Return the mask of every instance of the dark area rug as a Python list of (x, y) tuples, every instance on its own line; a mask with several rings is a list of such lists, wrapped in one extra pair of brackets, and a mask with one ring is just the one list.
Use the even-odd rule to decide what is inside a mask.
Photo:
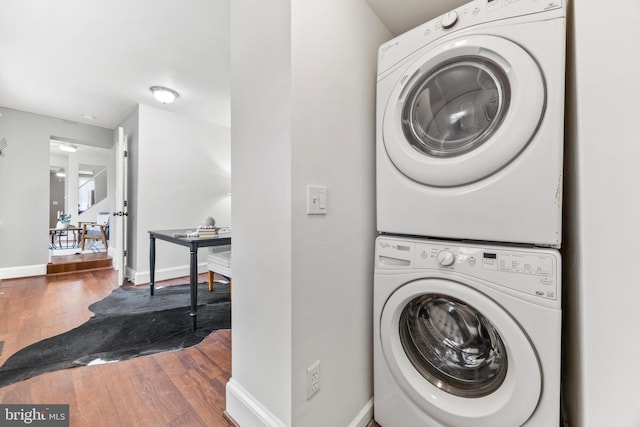
[(46, 372), (99, 363), (130, 359), (141, 356), (190, 347), (198, 343), (213, 331), (231, 328), (231, 304), (228, 284), (216, 283), (214, 290), (209, 292), (206, 284), (198, 284), (197, 329), (191, 330), (189, 285), (180, 285), (156, 288), (154, 297), (150, 297), (148, 287), (130, 287), (118, 288), (106, 298), (88, 307), (95, 315), (82, 325), (68, 332), (34, 343), (11, 356), (0, 369), (0, 387)]

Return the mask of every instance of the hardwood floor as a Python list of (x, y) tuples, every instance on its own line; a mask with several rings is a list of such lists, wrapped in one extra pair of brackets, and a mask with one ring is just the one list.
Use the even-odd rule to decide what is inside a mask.
[[(0, 388), (0, 402), (4, 404), (70, 404), (70, 426), (190, 426), (231, 426), (224, 417), (225, 401), (225, 386), (231, 374), (231, 330), (220, 330), (212, 333), (199, 344), (187, 349), (153, 355), (115, 363), (69, 369), (48, 373)], [(0, 364), (19, 349), (45, 338), (64, 332), (82, 324), (92, 315), (87, 308), (90, 304), (103, 298), (116, 288), (117, 274), (114, 270), (94, 271), (0, 281), (0, 345)], [(157, 287), (186, 282), (187, 278), (157, 283)]]

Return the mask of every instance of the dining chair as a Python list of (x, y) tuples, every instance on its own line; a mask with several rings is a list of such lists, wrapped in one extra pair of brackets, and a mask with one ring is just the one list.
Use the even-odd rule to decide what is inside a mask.
[(231, 245), (222, 245), (220, 246), (209, 247), (209, 252), (207, 258), (208, 280), (208, 287), (209, 291), (212, 291), (214, 287), (214, 272), (224, 277), (229, 280), (230, 290), (231, 293), (232, 276), (231, 265)]
[(100, 240), (103, 242), (105, 249), (108, 249), (108, 239), (110, 212), (99, 212), (95, 222), (82, 222), (82, 250), (84, 250), (86, 240)]

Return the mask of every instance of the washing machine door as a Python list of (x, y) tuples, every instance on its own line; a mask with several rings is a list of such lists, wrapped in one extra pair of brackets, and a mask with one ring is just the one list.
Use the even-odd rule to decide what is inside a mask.
[(472, 35), (440, 43), (409, 65), (391, 92), (383, 115), (382, 130), (384, 146), (391, 161), (406, 176), (422, 184), (437, 187), (450, 187), (468, 184), (488, 177), (506, 166), (524, 150), (534, 135), (543, 115), (546, 96), (543, 76), (537, 63), (525, 50), (515, 43), (500, 37), (485, 35)]
[(522, 425), (534, 412), (541, 395), (541, 371), (537, 355), (526, 334), (512, 316), (501, 306), (484, 294), (463, 283), (435, 278), (414, 281), (406, 284), (393, 293), (385, 304), (380, 319), (380, 337), (384, 358), (391, 373), (406, 395), (429, 416), (447, 426), (472, 427), (483, 425), (495, 427), (510, 427)]

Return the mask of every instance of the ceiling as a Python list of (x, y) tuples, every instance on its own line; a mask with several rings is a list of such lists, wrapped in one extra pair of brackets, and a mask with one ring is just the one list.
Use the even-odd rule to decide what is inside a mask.
[[(229, 52), (229, 0), (190, 0), (184, 1), (126, 0), (93, 1), (83, 0), (0, 0), (0, 106), (113, 129), (140, 103), (154, 106), (192, 118), (226, 126), (230, 125)], [(153, 98), (149, 88), (155, 85), (166, 86), (179, 92), (181, 96), (172, 104), (160, 104)]]
[[(5, 107), (113, 129), (139, 104), (151, 105), (189, 117), (225, 126), (230, 126), (230, 65), (229, 28), (230, 0), (188, 0), (184, 1), (134, 0), (89, 1), (85, 0), (0, 0), (0, 108)], [(395, 36), (465, 2), (460, 0), (365, 0)], [(172, 105), (157, 104), (148, 88), (155, 85), (166, 86), (179, 92), (180, 96)]]
[(79, 156), (80, 158), (87, 159), (90, 155), (91, 161), (101, 158), (106, 162), (107, 162), (111, 155), (109, 149), (76, 142), (76, 143), (71, 144), (63, 138), (59, 138), (59, 140), (51, 139), (49, 143), (50, 149), (50, 172), (56, 172), (68, 164), (69, 152), (61, 150), (59, 146), (66, 145), (73, 145), (76, 149), (74, 156)]

